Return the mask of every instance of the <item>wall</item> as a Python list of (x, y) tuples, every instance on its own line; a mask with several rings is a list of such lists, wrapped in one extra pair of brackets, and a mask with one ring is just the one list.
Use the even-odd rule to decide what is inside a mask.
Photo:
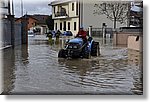
[(28, 20), (28, 30), (32, 27), (36, 26), (34, 25), (37, 24), (37, 20), (30, 18)]
[[(35, 26), (35, 23), (36, 25), (38, 21), (34, 19), (30, 18), (28, 20), (28, 30), (33, 27)], [(21, 19), (19, 19), (15, 22), (17, 23), (21, 23)]]
[[(69, 17), (76, 17), (77, 15), (76, 14), (76, 9), (77, 11), (76, 7), (76, 3), (78, 2), (72, 2), (70, 3), (69, 4)], [(74, 11), (72, 11), (72, 3), (74, 3)]]
[[(71, 19), (66, 19), (54, 20), (54, 30), (56, 30), (55, 26), (57, 22), (57, 30), (59, 30), (63, 33), (64, 31), (63, 32), (64, 24), (63, 26), (65, 20), (66, 22), (66, 31), (68, 31), (68, 22), (70, 22), (70, 31), (75, 35), (78, 33), (79, 29), (79, 18), (69, 18)], [(74, 30), (74, 22), (76, 22), (76, 30)], [(62, 30), (60, 30), (60, 25), (61, 21), (62, 23)]]
[(143, 47), (142, 45), (142, 41), (143, 37), (139, 36), (139, 38), (136, 42), (137, 36), (128, 36), (128, 47), (127, 45), (128, 49), (130, 49), (137, 50), (141, 52)]
[(143, 57), (143, 37), (141, 36), (140, 35), (138, 40), (137, 41), (137, 36), (128, 36), (128, 48), (127, 46), (128, 50), (128, 60), (129, 64), (132, 64), (141, 65), (142, 67), (143, 63), (143, 59), (142, 61)]
[(113, 45), (122, 45), (127, 46), (128, 42), (128, 36), (135, 35), (141, 35), (140, 31), (139, 33), (137, 32), (116, 32), (115, 34), (114, 32), (113, 39)]
[(7, 20), (3, 20), (2, 23), (2, 31), (3, 29), (2, 34), (2, 46), (12, 45), (11, 44), (11, 25), (10, 21)]
[[(96, 15), (92, 14), (94, 13), (94, 8), (95, 10), (94, 5), (96, 3), (100, 3), (100, 0), (82, 0), (84, 1), (83, 10), (83, 25), (85, 29), (86, 27), (86, 30), (89, 26), (93, 26), (93, 28), (102, 28), (102, 24), (105, 23), (106, 23), (107, 27), (109, 28), (113, 28), (113, 22), (104, 15)], [(127, 25), (127, 20), (126, 22), (125, 20), (126, 24), (119, 24), (121, 23), (117, 22), (117, 28), (122, 27), (126, 27)]]
[[(3, 20), (2, 25), (2, 31), (3, 29), (2, 34), (2, 40), (1, 38), (2, 42), (2, 46), (12, 45), (11, 44), (11, 26), (10, 21), (6, 20)], [(19, 23), (15, 23), (15, 35), (14, 33), (15, 39), (15, 43), (14, 41), (15, 45), (20, 45), (21, 43), (21, 24)]]

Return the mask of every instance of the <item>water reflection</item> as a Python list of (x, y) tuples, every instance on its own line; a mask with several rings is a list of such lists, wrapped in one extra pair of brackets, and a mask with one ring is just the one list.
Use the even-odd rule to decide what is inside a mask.
[(14, 87), (13, 82), (14, 84), (15, 75), (14, 74), (15, 66), (14, 68), (15, 64), (15, 53), (13, 49), (6, 49), (4, 50), (3, 51), (3, 68), (4, 74), (3, 78), (5, 79), (3, 79), (4, 89), (3, 94), (9, 94), (9, 93)]
[[(133, 93), (136, 94), (142, 94), (143, 92), (143, 64), (142, 60), (143, 62), (142, 57), (143, 59), (142, 54), (143, 56), (142, 52), (141, 52), (137, 50), (128, 49), (128, 64), (132, 66), (137, 66), (136, 69), (137, 67), (137, 72), (135, 73), (138, 73), (133, 76), (135, 77), (133, 77), (135, 81), (134, 81), (133, 85), (134, 83), (134, 88), (132, 88)], [(139, 75), (137, 77), (137, 74)], [(137, 90), (138, 89), (140, 90)]]
[(136, 50), (128, 49), (128, 63), (132, 65), (133, 64), (137, 65), (138, 66), (142, 66), (142, 52)]
[(84, 60), (84, 61), (81, 59), (58, 59), (59, 64), (65, 66), (67, 69), (68, 67), (68, 72), (72, 72), (70, 73), (75, 72), (79, 75), (82, 76), (86, 76), (87, 75), (87, 71), (88, 71), (92, 68), (92, 64), (91, 61), (87, 60)]
[(28, 47), (27, 45), (23, 45), (15, 48), (11, 48), (3, 50), (3, 61), (4, 77), (4, 81), (3, 85), (4, 83), (3, 87), (4, 85), (4, 90), (3, 94), (11, 94), (11, 91), (14, 87), (15, 79), (16, 79), (15, 70), (16, 70), (18, 69), (14, 66), (18, 63), (16, 63), (20, 58), (21, 60), (20, 59), (20, 64), (22, 63), (23, 65), (22, 66), (26, 65), (28, 62)]
[(29, 57), (28, 50), (28, 45), (22, 45), (21, 48), (22, 46), (21, 51), (21, 55), (23, 64), (25, 65), (29, 63), (28, 58)]

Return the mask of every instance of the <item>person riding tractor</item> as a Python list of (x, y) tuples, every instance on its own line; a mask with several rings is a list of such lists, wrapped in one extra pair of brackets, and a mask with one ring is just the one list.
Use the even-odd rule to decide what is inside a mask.
[(88, 42), (87, 41), (87, 39), (86, 35), (87, 37), (87, 32), (85, 31), (83, 27), (80, 27), (78, 34), (77, 33), (76, 37), (79, 37), (83, 39), (84, 43)]

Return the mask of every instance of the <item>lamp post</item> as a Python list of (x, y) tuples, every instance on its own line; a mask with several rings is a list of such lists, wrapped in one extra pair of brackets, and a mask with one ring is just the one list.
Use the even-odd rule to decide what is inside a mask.
[(107, 43), (106, 42), (106, 27), (107, 27), (106, 23), (103, 23), (102, 27), (103, 39), (103, 44)]

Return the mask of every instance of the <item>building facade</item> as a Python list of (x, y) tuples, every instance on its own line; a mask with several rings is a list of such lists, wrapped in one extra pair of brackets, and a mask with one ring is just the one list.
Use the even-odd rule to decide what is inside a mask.
[(130, 26), (141, 27), (143, 27), (143, 1), (135, 1), (131, 3), (130, 17)]
[[(28, 24), (28, 30), (30, 30), (30, 28), (35, 27), (38, 21), (38, 20), (30, 16), (27, 16)], [(22, 19), (22, 17), (17, 19), (16, 18), (15, 22), (20, 23), (21, 23)]]
[(79, 29), (79, 5), (78, 1), (68, 0), (61, 1), (63, 0), (59, 1), (55, 1), (51, 3), (52, 9), (52, 19), (54, 19), (54, 30), (60, 30), (61, 32), (68, 31), (72, 31), (73, 34), (77, 34), (77, 33)]
[[(48, 15), (24, 15), (23, 17), (27, 17), (26, 18), (28, 22), (28, 31), (31, 30), (29, 31), (34, 31), (38, 34), (44, 34), (48, 32), (48, 28), (46, 22), (47, 17), (48, 19)], [(16, 19), (15, 21), (19, 23), (21, 23), (22, 17), (19, 17), (21, 18)]]
[[(94, 5), (101, 2), (102, 0), (69, 0), (58, 0), (51, 2), (50, 6), (52, 6), (52, 19), (54, 19), (54, 30), (60, 30), (61, 32), (68, 31), (72, 31), (72, 32), (75, 36), (79, 30), (79, 29), (81, 26), (84, 27), (85, 30), (88, 30), (88, 27), (91, 26), (94, 28), (102, 28), (102, 27), (104, 23), (106, 24), (108, 28), (113, 28), (113, 21), (112, 21), (106, 17), (108, 16), (102, 15), (94, 15), (93, 13), (94, 9)], [(117, 22), (117, 28), (121, 27), (125, 27), (127, 26), (127, 22), (126, 20), (124, 24), (119, 24), (121, 23)]]

